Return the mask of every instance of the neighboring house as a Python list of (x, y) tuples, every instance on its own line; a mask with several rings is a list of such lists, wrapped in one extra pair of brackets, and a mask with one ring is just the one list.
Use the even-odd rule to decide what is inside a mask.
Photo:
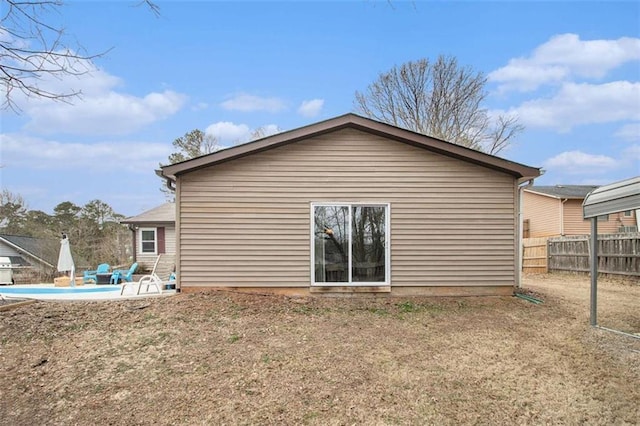
[(54, 274), (56, 273), (57, 263), (60, 247), (59, 240), (48, 239), (23, 236), (0, 234), (0, 256), (5, 256), (10, 257), (16, 283), (36, 283), (45, 280), (53, 279)]
[(518, 277), (518, 201), (519, 185), (540, 175), (540, 170), (352, 114), (342, 116), (161, 168), (163, 174), (176, 188), (177, 260), (178, 285), (182, 291), (229, 288), (245, 291), (266, 291), (296, 295), (315, 293), (390, 293), (394, 295), (458, 295), (511, 294)]
[(151, 270), (159, 254), (168, 254), (172, 259), (175, 254), (175, 203), (166, 203), (135, 216), (122, 220), (121, 223), (127, 224), (132, 231), (133, 250), (134, 256), (133, 261), (138, 263), (141, 267)]
[[(523, 204), (524, 236), (532, 238), (567, 235), (585, 235), (590, 233), (590, 221), (583, 219), (583, 213), (582, 204), (587, 194), (597, 188), (597, 186), (579, 185), (557, 185), (555, 186), (534, 186), (523, 189)], [(636, 231), (636, 219), (634, 210), (607, 215), (598, 218), (598, 232), (603, 234), (608, 233)]]

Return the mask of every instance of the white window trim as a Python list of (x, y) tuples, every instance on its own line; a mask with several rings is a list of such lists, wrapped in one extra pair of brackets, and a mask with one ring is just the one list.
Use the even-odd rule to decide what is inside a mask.
[[(139, 228), (139, 253), (142, 255), (157, 255), (158, 253), (158, 241), (157, 228)], [(154, 251), (152, 252), (144, 252), (143, 249), (143, 242), (142, 235), (143, 231), (153, 231), (154, 235)]]
[[(390, 223), (391, 213), (391, 204), (382, 202), (353, 202), (337, 201), (335, 202), (312, 202), (310, 205), (310, 228), (309, 232), (310, 246), (310, 280), (311, 286), (320, 287), (389, 287), (391, 284), (391, 231)], [(315, 207), (326, 206), (349, 207), (349, 218), (351, 219), (352, 206), (362, 206), (383, 207), (386, 209), (385, 222), (386, 235), (385, 254), (385, 282), (352, 282), (352, 246), (350, 243), (348, 252), (349, 260), (348, 270), (349, 282), (315, 282), (315, 235), (314, 231), (315, 223)], [(349, 235), (351, 238), (351, 220), (349, 221)]]
[(628, 210), (623, 212), (623, 217), (633, 217), (633, 210)]

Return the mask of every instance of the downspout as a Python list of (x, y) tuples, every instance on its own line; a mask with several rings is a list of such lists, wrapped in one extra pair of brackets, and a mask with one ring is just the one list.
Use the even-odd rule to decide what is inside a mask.
[(565, 235), (564, 228), (564, 204), (569, 200), (567, 199), (560, 199), (561, 202), (560, 207), (560, 235), (563, 236)]
[(132, 260), (133, 262), (137, 262), (137, 243), (136, 236), (137, 226), (129, 223), (128, 227), (129, 229), (132, 233)]
[[(181, 293), (180, 278), (181, 273), (180, 270), (180, 221), (178, 211), (176, 211), (175, 228), (176, 248), (173, 273), (176, 273), (175, 288), (177, 293)], [(165, 180), (165, 185), (174, 195), (174, 203), (178, 204), (177, 184), (175, 176), (164, 175), (162, 169), (158, 170), (155, 170), (156, 175)]]
[(165, 183), (167, 188), (171, 191), (175, 193), (176, 188), (175, 183), (175, 181), (169, 177), (165, 177)]
[[(523, 213), (522, 209), (523, 199), (523, 190), (532, 186), (534, 182), (534, 179), (529, 179), (522, 182), (518, 181), (518, 191), (517, 212), (518, 228), (517, 245), (518, 249), (517, 264), (516, 284), (517, 288), (521, 288), (522, 280), (523, 258)], [(524, 185), (521, 184), (526, 182), (526, 184)]]

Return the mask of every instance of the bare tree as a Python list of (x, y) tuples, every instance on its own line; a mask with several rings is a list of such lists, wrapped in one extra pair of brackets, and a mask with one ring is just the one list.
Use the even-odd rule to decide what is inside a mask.
[[(92, 60), (106, 53), (90, 54), (80, 45), (70, 43), (64, 28), (58, 24), (54, 24), (53, 13), (59, 13), (63, 4), (63, 0), (2, 0), (2, 9), (0, 21), (0, 80), (4, 88), (4, 98), (2, 102), (2, 109), (20, 110), (14, 98), (16, 91), (29, 98), (41, 98), (67, 102), (81, 95), (80, 90), (52, 88), (42, 81), (46, 78), (62, 79), (67, 76), (80, 76), (92, 70)], [(159, 7), (150, 0), (146, 0), (139, 3), (148, 6), (153, 13), (158, 15)]]
[(473, 71), (470, 67), (461, 67), (455, 58), (440, 56), (433, 63), (426, 59), (408, 62), (379, 75), (378, 79), (369, 85), (365, 93), (356, 91), (355, 100), (356, 111), (374, 119), (491, 154), (496, 154), (508, 146), (512, 139), (525, 128), (518, 123), (517, 118), (500, 116), (492, 121), (482, 103), (487, 95), (485, 88), (487, 80), (482, 73)]

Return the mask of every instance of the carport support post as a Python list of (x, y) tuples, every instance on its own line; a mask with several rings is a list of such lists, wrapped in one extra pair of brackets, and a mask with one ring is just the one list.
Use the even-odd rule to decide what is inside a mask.
[(591, 326), (597, 326), (597, 288), (598, 266), (598, 244), (597, 217), (592, 217), (591, 222), (591, 281), (590, 310), (590, 322)]

